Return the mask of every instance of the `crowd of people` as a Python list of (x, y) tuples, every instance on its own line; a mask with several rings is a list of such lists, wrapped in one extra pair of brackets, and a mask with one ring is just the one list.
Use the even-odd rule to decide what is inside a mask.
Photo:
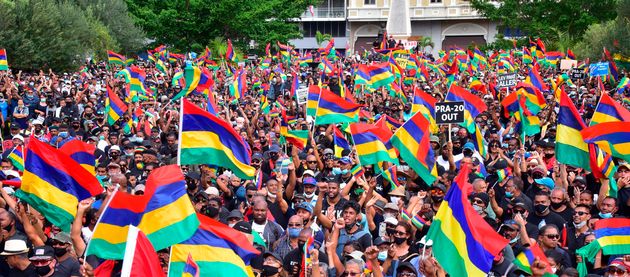
[[(497, 233), (510, 242), (495, 258), (489, 276), (541, 276), (549, 269), (558, 276), (578, 276), (577, 265), (585, 262), (589, 274), (609, 276), (630, 276), (630, 254), (610, 256), (598, 253), (594, 262), (582, 260), (576, 251), (596, 239), (593, 230), (596, 220), (630, 216), (630, 163), (617, 159), (617, 197), (606, 196), (607, 179), (597, 179), (587, 170), (557, 163), (555, 145), (558, 108), (551, 92), (545, 92), (547, 106), (539, 113), (541, 132), (522, 141), (513, 116), (506, 116), (500, 102), (509, 92), (505, 90), (480, 95), (489, 108), (475, 119), (484, 138), (488, 154), (478, 152), (467, 129), (463, 127), (442, 125), (429, 138), (436, 160), (437, 180), (429, 185), (401, 159), (396, 169), (398, 186), (394, 186), (379, 173), (390, 165), (362, 165), (363, 175), (352, 174), (359, 162), (356, 150), (336, 152), (332, 125), (317, 125), (290, 93), (294, 80), (290, 73), (283, 76), (261, 68), (260, 60), (244, 63), (249, 88), (237, 102), (233, 100), (228, 88), (231, 79), (224, 65), (212, 69), (217, 114), (237, 131), (251, 149), (251, 164), (263, 176), (260, 189), (256, 180), (244, 180), (219, 165), (180, 166), (185, 175), (188, 195), (197, 211), (248, 235), (262, 254), (251, 261), (251, 270), (261, 276), (329, 276), (445, 276), (449, 274), (432, 255), (433, 242), (426, 235), (454, 179), (465, 166), (473, 171), (467, 178), (473, 189), (468, 198), (473, 208)], [(147, 60), (135, 64), (146, 72), (145, 86), (153, 93), (152, 97), (130, 104), (127, 113), (114, 124), (109, 124), (105, 107), (109, 88), (125, 99), (125, 80), (115, 76), (116, 70), (102, 62), (88, 61), (79, 73), (0, 71), (0, 104), (3, 144), (2, 168), (3, 186), (0, 201), (1, 253), (0, 276), (92, 276), (100, 261), (88, 259), (83, 264), (85, 243), (89, 241), (105, 202), (115, 184), (125, 193), (139, 195), (144, 193), (147, 177), (153, 169), (177, 162), (178, 148), (179, 104), (170, 100), (182, 89), (171, 77), (187, 63), (181, 60), (169, 64), (166, 75)], [(22, 174), (9, 155), (16, 146), (25, 145), (34, 138), (58, 148), (73, 138), (96, 145), (96, 175), (106, 190), (101, 196), (80, 202), (71, 233), (67, 233), (52, 225), (33, 208), (13, 196), (19, 186), (9, 182)], [(349, 55), (334, 63), (337, 71), (326, 75), (316, 66), (299, 67), (297, 61), (284, 66), (285, 72), (294, 71), (302, 87), (317, 86), (327, 87), (335, 94), (351, 94), (356, 102), (363, 105), (361, 121), (372, 123), (379, 117), (388, 116), (401, 123), (410, 117), (412, 103), (391, 94), (384, 88), (369, 92), (353, 83), (353, 66), (382, 58), (375, 52), (369, 55)], [(565, 88), (587, 125), (602, 94), (608, 94), (622, 106), (624, 96), (608, 83), (601, 89), (596, 78), (586, 77)], [(414, 88), (420, 88), (442, 102), (448, 90), (446, 76), (431, 71), (429, 81), (417, 79), (400, 87), (408, 100), (412, 99)], [(281, 140), (279, 108), (294, 119), (288, 128), (295, 130), (309, 130), (309, 139), (303, 150)], [(515, 257), (534, 243), (545, 253), (546, 261), (536, 259), (528, 273), (515, 265)], [(477, 71), (476, 77), (486, 85), (497, 78), (496, 67)], [(310, 254), (313, 262), (306, 270), (303, 266), (304, 244), (312, 237), (316, 248)], [(185, 96), (205, 109), (208, 101), (202, 93)], [(168, 271), (169, 249), (157, 249), (164, 271)], [(473, 78), (462, 72), (456, 79), (459, 86), (467, 88)], [(554, 79), (562, 71), (553, 68), (540, 71), (544, 79)], [(528, 71), (526, 64), (517, 64), (519, 79), (524, 80)], [(271, 104), (272, 112), (263, 113), (263, 95)], [(409, 219), (418, 216), (425, 224), (418, 224)], [(283, 61), (272, 61), (272, 69)], [(433, 61), (433, 56), (417, 54)], [(508, 176), (500, 176), (499, 171), (508, 172)], [(487, 173), (478, 173), (483, 166)]]

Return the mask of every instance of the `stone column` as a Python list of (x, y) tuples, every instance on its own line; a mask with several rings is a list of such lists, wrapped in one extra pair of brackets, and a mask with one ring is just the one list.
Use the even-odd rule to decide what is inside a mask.
[(409, 0), (389, 0), (391, 1), (387, 24), (386, 28), (388, 36), (392, 36), (396, 41), (401, 40), (406, 40), (411, 34), (411, 24), (409, 12)]

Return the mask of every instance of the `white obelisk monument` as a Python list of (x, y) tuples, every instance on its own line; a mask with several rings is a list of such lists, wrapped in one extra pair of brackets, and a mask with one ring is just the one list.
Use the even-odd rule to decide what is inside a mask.
[(386, 27), (388, 38), (391, 34), (396, 41), (405, 40), (411, 36), (411, 23), (409, 13), (409, 0), (391, 0), (391, 4), (388, 18)]

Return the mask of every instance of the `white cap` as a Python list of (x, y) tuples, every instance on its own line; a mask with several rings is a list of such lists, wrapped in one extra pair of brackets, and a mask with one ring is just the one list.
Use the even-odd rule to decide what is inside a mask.
[(17, 139), (23, 142), (24, 142), (24, 140), (23, 136), (18, 134), (18, 135), (13, 136), (13, 139)]
[(219, 196), (219, 192), (217, 188), (213, 187), (210, 187), (206, 189), (205, 192), (209, 196)]
[(391, 224), (396, 225), (398, 224), (398, 220), (394, 217), (385, 217), (384, 222), (387, 223)]

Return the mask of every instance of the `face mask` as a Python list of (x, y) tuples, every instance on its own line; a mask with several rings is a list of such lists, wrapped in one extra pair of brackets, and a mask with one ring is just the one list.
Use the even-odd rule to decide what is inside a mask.
[(348, 169), (343, 169), (342, 171), (341, 169), (341, 174), (344, 175), (348, 174), (349, 173)]
[(207, 206), (206, 209), (206, 213), (209, 217), (213, 218), (217, 216), (219, 213), (219, 209), (215, 207), (211, 206)]
[(512, 244), (517, 242), (520, 238), (520, 236), (515, 237), (514, 239), (510, 240), (510, 242), (508, 243)]
[(298, 247), (297, 245), (298, 249), (303, 250), (305, 245), (305, 243), (299, 242), (298, 243)]
[(272, 198), (276, 198), (276, 194), (272, 193), (268, 191), (267, 194), (268, 197)]
[(305, 198), (308, 198), (309, 199), (314, 197), (315, 196), (315, 192), (309, 194), (305, 193), (303, 194)]
[(391, 213), (384, 213), (383, 216), (384, 219), (391, 218), (392, 218), (395, 216)]
[(514, 195), (512, 194), (514, 193), (508, 192), (506, 190), (505, 195), (506, 197), (511, 199)]
[(400, 245), (406, 241), (406, 238), (394, 237), (394, 239), (393, 239), (395, 244)]
[(537, 204), (534, 207), (534, 211), (535, 209), (536, 213), (541, 214), (545, 213), (549, 207), (549, 206), (542, 204)]
[(483, 208), (481, 206), (474, 204), (476, 205), (472, 205), (474, 210), (479, 214), (481, 215), (483, 212)]
[(564, 204), (563, 202), (557, 203), (552, 202), (551, 205), (551, 206), (553, 209), (557, 209), (563, 206)]
[(297, 238), (302, 229), (298, 228), (288, 228), (288, 234), (290, 238)]
[(65, 248), (54, 248), (54, 253), (56, 257), (60, 257), (66, 254), (67, 253), (67, 249)]
[(385, 260), (387, 257), (387, 251), (382, 251), (378, 253), (377, 259), (381, 261)]
[(36, 271), (39, 276), (44, 276), (50, 273), (51, 269), (52, 270), (50, 266), (48, 265), (44, 265), (46, 266), (35, 266)]
[(578, 223), (573, 223), (573, 224), (577, 230), (578, 229), (579, 229), (586, 225), (587, 222), (585, 220), (584, 222)]
[(557, 270), (557, 267), (551, 267), (552, 273), (554, 273), (555, 274)]
[(334, 175), (338, 175), (342, 174), (342, 172), (340, 168), (336, 167), (335, 166), (332, 170), (332, 172)]
[(391, 196), (390, 198), (393, 204), (398, 205), (399, 200), (400, 202), (400, 197), (395, 196)]
[(601, 213), (600, 211), (599, 216), (603, 219), (612, 218), (612, 213)]
[(436, 196), (432, 195), (431, 198), (433, 202), (437, 203), (442, 201), (443, 200), (443, 196)]
[(137, 137), (136, 140), (136, 142), (141, 143), (143, 142), (144, 138), (140, 137)]
[(552, 158), (554, 155), (554, 153), (546, 153), (544, 154), (545, 158)]
[(266, 265), (263, 266), (262, 276), (272, 276), (276, 274), (278, 274), (279, 270), (280, 269), (272, 266)]
[(11, 228), (12, 230), (12, 225), (10, 224), (1, 228), (8, 232), (10, 232)]
[(351, 223), (353, 224), (348, 224), (345, 226), (345, 230), (348, 232), (350, 232), (352, 229), (356, 224), (357, 223)]
[(237, 223), (230, 223), (227, 225), (231, 228)]

